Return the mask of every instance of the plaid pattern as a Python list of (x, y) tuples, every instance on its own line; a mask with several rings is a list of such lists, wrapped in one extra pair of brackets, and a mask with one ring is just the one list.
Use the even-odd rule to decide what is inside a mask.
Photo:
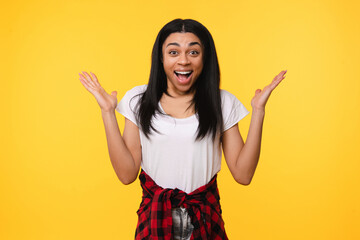
[(209, 183), (188, 194), (178, 189), (164, 189), (160, 187), (141, 169), (139, 177), (143, 192), (142, 201), (137, 212), (138, 216), (138, 222), (135, 235), (135, 240), (172, 240), (173, 229), (172, 209), (181, 206), (187, 209), (194, 228), (190, 240), (213, 240), (228, 239), (224, 227), (224, 223), (221, 214), (220, 199), (217, 184), (217, 175), (214, 176)]

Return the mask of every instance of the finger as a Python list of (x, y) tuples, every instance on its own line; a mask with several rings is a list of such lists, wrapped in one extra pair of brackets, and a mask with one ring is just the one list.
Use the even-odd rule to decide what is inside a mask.
[(90, 83), (88, 79), (83, 75), (79, 73), (79, 75), (80, 79), (81, 79), (89, 85), (90, 85)]
[(281, 72), (273, 78), (275, 79), (273, 80), (277, 79), (282, 78), (286, 72), (284, 71)]
[(100, 85), (96, 76), (94, 73), (90, 72), (91, 75), (94, 80), (95, 85)]
[[(275, 76), (273, 80), (267, 87), (269, 88), (270, 92), (272, 92), (285, 77), (284, 74), (288, 71), (286, 70), (279, 73), (279, 74)], [(265, 91), (265, 88), (264, 89)]]
[(111, 91), (111, 95), (115, 97), (117, 96), (117, 91), (113, 91), (112, 93)]
[(89, 80), (83, 75), (79, 73), (80, 79), (81, 79), (85, 82), (86, 82), (88, 86), (92, 86), (90, 82), (90, 80)]
[(92, 82), (93, 81), (91, 77), (87, 72), (84, 71), (82, 72), (86, 78), (87, 79)]
[(285, 74), (287, 71), (287, 70), (280, 72), (274, 79), (275, 81), (279, 81), (279, 82), (286, 77)]
[(90, 73), (91, 75), (94, 80), (94, 81), (98, 82), (98, 80), (95, 74), (91, 72)]
[(274, 79), (272, 83), (270, 84), (271, 88), (271, 90), (275, 89), (285, 77), (281, 77)]
[(286, 74), (287, 70), (283, 70), (285, 71), (282, 71), (277, 75), (274, 77), (274, 79), (279, 78), (281, 78)]
[(82, 73), (83, 73), (90, 84), (94, 87), (96, 87), (96, 86), (90, 75), (86, 72), (83, 71)]
[(275, 77), (271, 83), (267, 86), (271, 92), (272, 91), (278, 86), (278, 84), (282, 81), (283, 77)]
[(93, 92), (93, 88), (90, 86), (89, 85), (84, 79), (80, 78), (79, 79), (80, 81), (87, 90), (91, 93)]

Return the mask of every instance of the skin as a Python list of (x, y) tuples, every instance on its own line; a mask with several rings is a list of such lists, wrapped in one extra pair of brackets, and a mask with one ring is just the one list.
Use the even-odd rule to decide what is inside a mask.
[[(171, 95), (176, 96), (187, 95), (187, 93), (186, 93), (194, 83), (201, 73), (203, 66), (203, 48), (202, 44), (200, 40), (197, 36), (192, 33), (171, 33), (167, 38), (164, 43), (162, 48), (163, 64), (164, 70), (167, 76), (168, 91)], [(178, 81), (174, 72), (176, 70), (181, 71), (185, 71), (189, 70), (193, 71), (190, 81), (184, 84)], [(188, 95), (192, 95), (195, 93), (192, 93)]]
[[(194, 92), (189, 92), (191, 86), (195, 83), (203, 68), (203, 46), (199, 38), (192, 33), (171, 33), (165, 41), (162, 47), (163, 64), (165, 73), (166, 73), (167, 77), (168, 92), (170, 96), (164, 94), (160, 100), (160, 103), (164, 111), (169, 115), (176, 118), (185, 118), (195, 114), (194, 106), (190, 105)], [(183, 83), (178, 80), (174, 72), (175, 70), (180, 71), (186, 71), (190, 70), (193, 71), (189, 82)]]
[(255, 95), (252, 99), (251, 103), (253, 111), (252, 112), (251, 121), (246, 142), (244, 142), (238, 128), (238, 123), (231, 128), (224, 132), (222, 145), (225, 159), (232, 175), (237, 182), (244, 185), (249, 185), (253, 177), (259, 160), (261, 143), (262, 130), (265, 113), (265, 106), (272, 92), (285, 77), (284, 74), (288, 71), (285, 70), (276, 75), (271, 83), (262, 89), (258, 89), (255, 91)]
[[(191, 33), (172, 33), (165, 41), (163, 45), (163, 63), (165, 72), (167, 76), (168, 91), (171, 96), (163, 95), (160, 101), (161, 106), (167, 114), (177, 118), (182, 118), (190, 116), (194, 114), (194, 110), (190, 103), (194, 93), (188, 91), (197, 78), (200, 74), (203, 67), (202, 57), (203, 55), (203, 47), (197, 36)], [(101, 109), (108, 145), (109, 156), (114, 169), (120, 181), (125, 184), (129, 184), (136, 180), (140, 168), (141, 160), (141, 148), (139, 130), (135, 124), (125, 118), (125, 125), (123, 135), (121, 135), (115, 114), (115, 109), (117, 105), (117, 92), (114, 91), (109, 94), (102, 88), (95, 74), (93, 73), (82, 72), (80, 75), (80, 81), (83, 85), (96, 99)], [(265, 114), (265, 106), (272, 92), (285, 77), (286, 71), (282, 71), (276, 75), (270, 84), (261, 89), (257, 89), (254, 96), (251, 101), (252, 110), (252, 115), (247, 138), (246, 143), (244, 143), (237, 124), (231, 128), (224, 132), (222, 145), (226, 162), (235, 181), (243, 185), (249, 185), (253, 177), (259, 160), (263, 122)], [(174, 74), (174, 70), (184, 70), (193, 70), (193, 78), (187, 83), (183, 84), (178, 81)], [(189, 44), (196, 42), (200, 44)]]

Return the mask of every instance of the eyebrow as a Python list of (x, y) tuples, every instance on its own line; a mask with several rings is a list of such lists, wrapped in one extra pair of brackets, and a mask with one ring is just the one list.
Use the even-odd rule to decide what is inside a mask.
[[(199, 42), (191, 42), (187, 45), (190, 46), (197, 45), (201, 46)], [(173, 43), (169, 43), (166, 47), (166, 48), (171, 45), (174, 45), (180, 47), (180, 45), (178, 43), (174, 42)]]

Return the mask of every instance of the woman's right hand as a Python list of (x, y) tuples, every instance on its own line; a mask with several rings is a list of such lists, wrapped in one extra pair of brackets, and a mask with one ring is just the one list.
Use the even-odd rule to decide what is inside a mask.
[(93, 94), (97, 101), (100, 107), (103, 112), (107, 112), (114, 111), (117, 105), (117, 92), (113, 91), (110, 96), (104, 89), (103, 89), (94, 73), (90, 73), (92, 77), (91, 79), (90, 75), (86, 72), (81, 72), (84, 74), (83, 75), (79, 73), (80, 77), (80, 79), (79, 79), (85, 88), (92, 94)]

